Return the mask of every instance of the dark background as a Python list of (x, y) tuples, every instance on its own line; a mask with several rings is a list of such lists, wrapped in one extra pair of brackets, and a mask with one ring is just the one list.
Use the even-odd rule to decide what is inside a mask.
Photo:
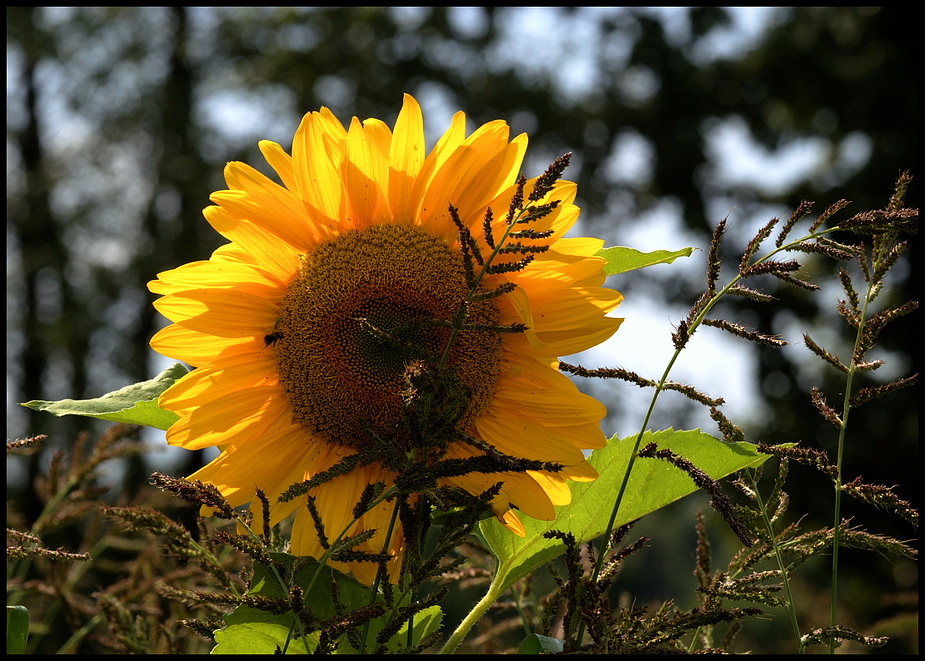
[[(422, 102), (430, 144), (458, 109), (466, 111), (470, 127), (500, 117), (531, 136), (525, 173), (532, 177), (565, 150), (576, 154), (566, 177), (578, 182), (583, 232), (620, 245), (655, 213), (672, 218), (675, 229), (645, 248), (706, 247), (711, 226), (732, 210), (746, 228), (729, 240), (725, 274), (729, 276), (748, 237), (773, 215), (785, 215), (802, 199), (815, 200), (818, 210), (843, 197), (852, 201), (851, 212), (884, 206), (899, 172), (918, 168), (918, 62), (910, 18), (898, 9), (845, 7), (770, 10), (760, 31), (749, 37), (738, 13), (719, 8), (655, 10), (528, 9), (151, 9), (8, 8), (7, 249), (8, 438), (49, 433), (48, 448), (62, 446), (89, 423), (27, 411), (14, 403), (28, 400), (93, 397), (152, 376), (167, 364), (156, 361), (146, 342), (164, 322), (155, 312), (145, 284), (161, 271), (208, 256), (220, 240), (200, 215), (228, 160), (243, 160), (264, 169), (256, 140), (274, 139), (288, 149), (302, 113), (327, 105), (345, 122), (353, 115), (394, 121), (406, 91)], [(752, 354), (758, 368), (750, 388), (761, 397), (760, 415), (749, 418), (749, 441), (796, 441), (834, 453), (836, 434), (808, 402), (809, 386), (822, 386), (832, 403), (841, 401), (839, 376), (797, 354), (761, 349)], [(897, 484), (900, 497), (914, 499), (918, 477), (917, 396), (911, 388), (854, 412), (845, 458), (846, 479), (862, 474), (868, 483)], [(843, 355), (852, 337), (838, 328), (831, 264), (812, 261), (811, 276), (827, 288), (815, 296), (762, 283), (781, 303), (725, 308), (728, 318), (770, 333), (812, 330), (816, 339)], [(648, 523), (654, 546), (618, 586), (643, 601), (681, 596), (693, 582), (691, 499)], [(864, 571), (844, 592), (852, 624), (862, 629), (891, 616), (887, 602), (917, 589), (917, 569), (908, 563), (845, 553), (845, 573)], [(701, 294), (704, 279), (661, 266), (614, 283), (626, 296), (681, 310)], [(793, 514), (807, 512), (807, 524), (831, 525), (832, 486), (820, 473), (796, 468), (790, 481)], [(917, 346), (913, 315), (886, 328), (878, 348), (894, 378), (916, 372)], [(44, 451), (7, 468), (13, 496), (29, 519), (41, 509), (27, 487), (48, 462)], [(604, 429), (621, 429), (634, 386), (583, 384), (603, 400), (611, 413)], [(844, 514), (876, 531), (906, 539), (914, 533), (906, 524), (849, 501)], [(905, 257), (895, 269), (882, 302), (896, 305), (915, 295), (916, 259)], [(683, 400), (668, 399), (653, 426), (684, 428), (702, 420)], [(126, 465), (124, 489), (136, 489), (151, 469), (147, 458)], [(803, 579), (823, 600), (828, 570), (823, 562)], [(747, 137), (749, 162), (719, 136)], [(203, 457), (184, 452), (176, 471), (188, 474)], [(919, 181), (914, 181), (908, 204), (917, 208)], [(828, 611), (806, 602), (804, 612)]]

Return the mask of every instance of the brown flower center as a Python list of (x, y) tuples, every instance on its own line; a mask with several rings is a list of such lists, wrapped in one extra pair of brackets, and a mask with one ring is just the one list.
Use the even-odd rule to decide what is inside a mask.
[[(402, 391), (407, 389), (406, 374), (414, 365), (435, 364), (443, 354), (452, 333), (442, 322), (449, 322), (469, 293), (462, 255), (437, 236), (419, 228), (395, 224), (380, 224), (361, 231), (351, 231), (307, 254), (285, 297), (276, 330), (275, 350), (279, 376), (293, 410), (294, 416), (306, 429), (335, 443), (360, 448), (369, 445), (371, 434), (407, 447), (410, 441), (402, 413)], [(468, 405), (456, 427), (463, 429), (488, 406), (494, 391), (501, 352), (501, 336), (497, 333), (464, 329), (455, 337), (447, 365), (455, 369), (468, 397)], [(470, 303), (467, 324), (497, 325), (498, 311), (492, 300)]]

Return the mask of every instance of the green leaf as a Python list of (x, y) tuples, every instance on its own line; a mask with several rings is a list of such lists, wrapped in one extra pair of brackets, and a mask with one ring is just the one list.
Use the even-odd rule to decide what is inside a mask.
[[(604, 533), (635, 442), (635, 436), (618, 441), (614, 436), (605, 447), (592, 453), (587, 460), (601, 473), (594, 482), (569, 482), (573, 499), (570, 505), (558, 508), (558, 517), (552, 521), (542, 521), (521, 517), (525, 530), (525, 538), (514, 535), (493, 518), (480, 523), (480, 533), (497, 558), (498, 564), (493, 582), (499, 595), (516, 581), (562, 553), (565, 547), (559, 540), (542, 538), (544, 533), (553, 529), (571, 533), (579, 543), (591, 540)], [(758, 466), (769, 457), (756, 452), (754, 445), (747, 443), (726, 443), (698, 430), (680, 431), (669, 429), (654, 433), (646, 431), (640, 448), (654, 441), (662, 449), (666, 448), (687, 459), (715, 480), (744, 468)], [(688, 475), (665, 461), (640, 457), (635, 463), (614, 525), (619, 526), (663, 507), (697, 490)]]
[[(290, 631), (294, 631), (295, 617), (292, 612), (276, 614), (243, 605), (224, 617), (226, 626), (215, 634), (216, 645), (212, 654), (273, 654), (277, 648), (286, 650), (287, 654), (302, 654), (314, 651), (319, 639), (319, 632), (308, 633), (305, 638), (289, 639)], [(305, 603), (317, 618), (324, 619), (370, 604), (370, 588), (331, 567), (322, 567), (314, 558), (298, 558), (301, 565), (294, 579), (303, 588)], [(247, 595), (257, 595), (269, 598), (288, 598), (288, 590), (284, 591), (274, 572), (259, 563), (255, 563), (251, 588)], [(440, 627), (443, 611), (437, 606), (432, 606), (415, 615), (411, 644), (416, 644)], [(400, 653), (407, 643), (407, 622), (386, 645), (390, 652)], [(385, 618), (381, 617), (371, 621), (367, 640), (370, 646), (385, 623)], [(297, 558), (280, 553), (270, 553), (272, 558), (290, 568)], [(338, 653), (357, 653), (343, 635), (338, 644)], [(337, 612), (332, 594), (332, 581), (336, 583), (339, 599), (346, 611)], [(313, 579), (320, 569), (317, 581)]]
[(21, 605), (7, 605), (7, 654), (24, 654), (28, 637), (29, 625), (29, 614), (27, 608)]
[(276, 615), (247, 606), (240, 606), (225, 617), (226, 628), (215, 632), (216, 645), (211, 654), (274, 654), (277, 649), (285, 649), (287, 654), (306, 654), (305, 645), (310, 650), (314, 650), (319, 640), (319, 632), (314, 632), (306, 635), (304, 639), (286, 641), (295, 618), (291, 613), (285, 616)]
[(137, 424), (165, 430), (178, 420), (179, 416), (158, 406), (158, 396), (189, 371), (183, 365), (176, 363), (151, 380), (134, 384), (94, 399), (80, 400), (65, 399), (56, 401), (32, 400), (21, 405), (35, 410), (48, 412), (59, 417), (66, 415), (76, 415), (129, 424)]
[(531, 634), (524, 639), (517, 651), (517, 654), (556, 654), (561, 653), (564, 649), (564, 641), (558, 639), (536, 634)]
[(695, 248), (689, 247), (674, 251), (659, 250), (647, 253), (625, 247), (615, 246), (601, 249), (596, 255), (607, 259), (604, 269), (605, 274), (609, 276), (658, 264), (669, 264), (679, 257), (689, 257)]

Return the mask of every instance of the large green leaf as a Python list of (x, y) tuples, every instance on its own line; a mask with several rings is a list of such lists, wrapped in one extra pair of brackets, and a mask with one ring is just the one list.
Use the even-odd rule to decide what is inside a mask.
[(166, 430), (180, 418), (177, 414), (158, 407), (158, 396), (188, 372), (187, 368), (177, 363), (162, 372), (153, 379), (128, 386), (94, 399), (81, 400), (65, 399), (57, 401), (33, 400), (22, 405), (34, 410), (48, 412), (59, 417), (66, 415), (76, 415), (129, 424), (136, 424)]
[[(480, 523), (480, 532), (496, 557), (498, 564), (492, 590), (499, 595), (517, 580), (564, 552), (564, 545), (556, 539), (545, 539), (542, 534), (553, 529), (571, 533), (579, 543), (593, 539), (604, 533), (635, 442), (635, 436), (620, 440), (613, 437), (605, 447), (592, 453), (587, 460), (601, 473), (594, 482), (571, 482), (572, 504), (558, 508), (558, 517), (552, 521), (542, 521), (521, 517), (526, 533), (523, 538), (513, 534), (492, 518)], [(645, 432), (641, 448), (652, 441), (687, 459), (715, 480), (747, 467), (761, 465), (768, 457), (758, 453), (750, 443), (726, 443), (698, 430), (678, 431), (670, 429), (654, 433)], [(688, 475), (665, 461), (640, 457), (635, 463), (614, 525), (622, 525), (663, 507), (695, 491), (696, 487)]]
[(689, 247), (674, 251), (661, 250), (645, 253), (626, 247), (615, 246), (601, 249), (596, 255), (607, 259), (604, 269), (605, 274), (609, 276), (634, 270), (657, 264), (670, 263), (679, 257), (689, 257), (695, 248)]
[[(318, 632), (310, 633), (303, 639), (291, 640), (286, 644), (296, 618), (293, 613), (274, 614), (242, 604), (225, 617), (225, 627), (215, 633), (216, 645), (212, 654), (273, 654), (278, 647), (290, 654), (302, 654), (314, 651), (319, 639)], [(295, 580), (303, 589), (305, 603), (320, 620), (345, 612), (336, 608), (332, 594), (332, 581), (336, 583), (338, 597), (344, 609), (351, 610), (368, 605), (370, 601), (369, 587), (361, 584), (353, 578), (330, 567), (320, 568), (321, 574), (317, 580), (311, 582), (320, 566), (314, 558), (300, 558), (303, 565), (296, 573)], [(288, 593), (284, 593), (275, 574), (259, 563), (255, 563), (252, 584), (248, 594), (271, 598), (286, 598)], [(432, 606), (415, 615), (411, 644), (416, 644), (440, 627), (443, 611), (437, 606)], [(397, 653), (407, 644), (407, 622), (386, 645), (390, 652)], [(370, 623), (368, 640), (372, 643), (384, 624), (384, 618), (377, 618)], [(273, 553), (272, 558), (290, 568), (297, 558), (287, 554)], [(338, 653), (356, 653), (344, 635), (338, 643)]]

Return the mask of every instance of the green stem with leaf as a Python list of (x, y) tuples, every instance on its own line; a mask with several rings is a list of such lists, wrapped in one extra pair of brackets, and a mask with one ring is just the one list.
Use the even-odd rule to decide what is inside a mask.
[[(643, 436), (645, 432), (659, 396), (664, 389), (670, 372), (684, 347), (683, 345), (676, 348), (657, 384), (636, 439), (633, 451), (615, 501), (610, 520), (603, 538), (607, 544), (613, 531), (615, 522), (624, 497), (626, 488), (638, 454)], [(689, 324), (687, 330), (689, 336), (695, 332), (710, 311), (744, 277), (740, 271), (726, 285), (716, 292), (702, 307)], [(781, 252), (785, 252), (804, 242), (838, 231), (838, 226), (825, 230), (812, 232), (798, 239), (791, 241), (776, 248), (757, 260), (754, 264), (760, 264), (768, 261)], [(598, 554), (590, 581), (596, 582), (602, 568), (607, 552), (606, 548)], [(579, 625), (576, 641), (579, 647), (585, 630), (585, 623), (582, 619)]]

